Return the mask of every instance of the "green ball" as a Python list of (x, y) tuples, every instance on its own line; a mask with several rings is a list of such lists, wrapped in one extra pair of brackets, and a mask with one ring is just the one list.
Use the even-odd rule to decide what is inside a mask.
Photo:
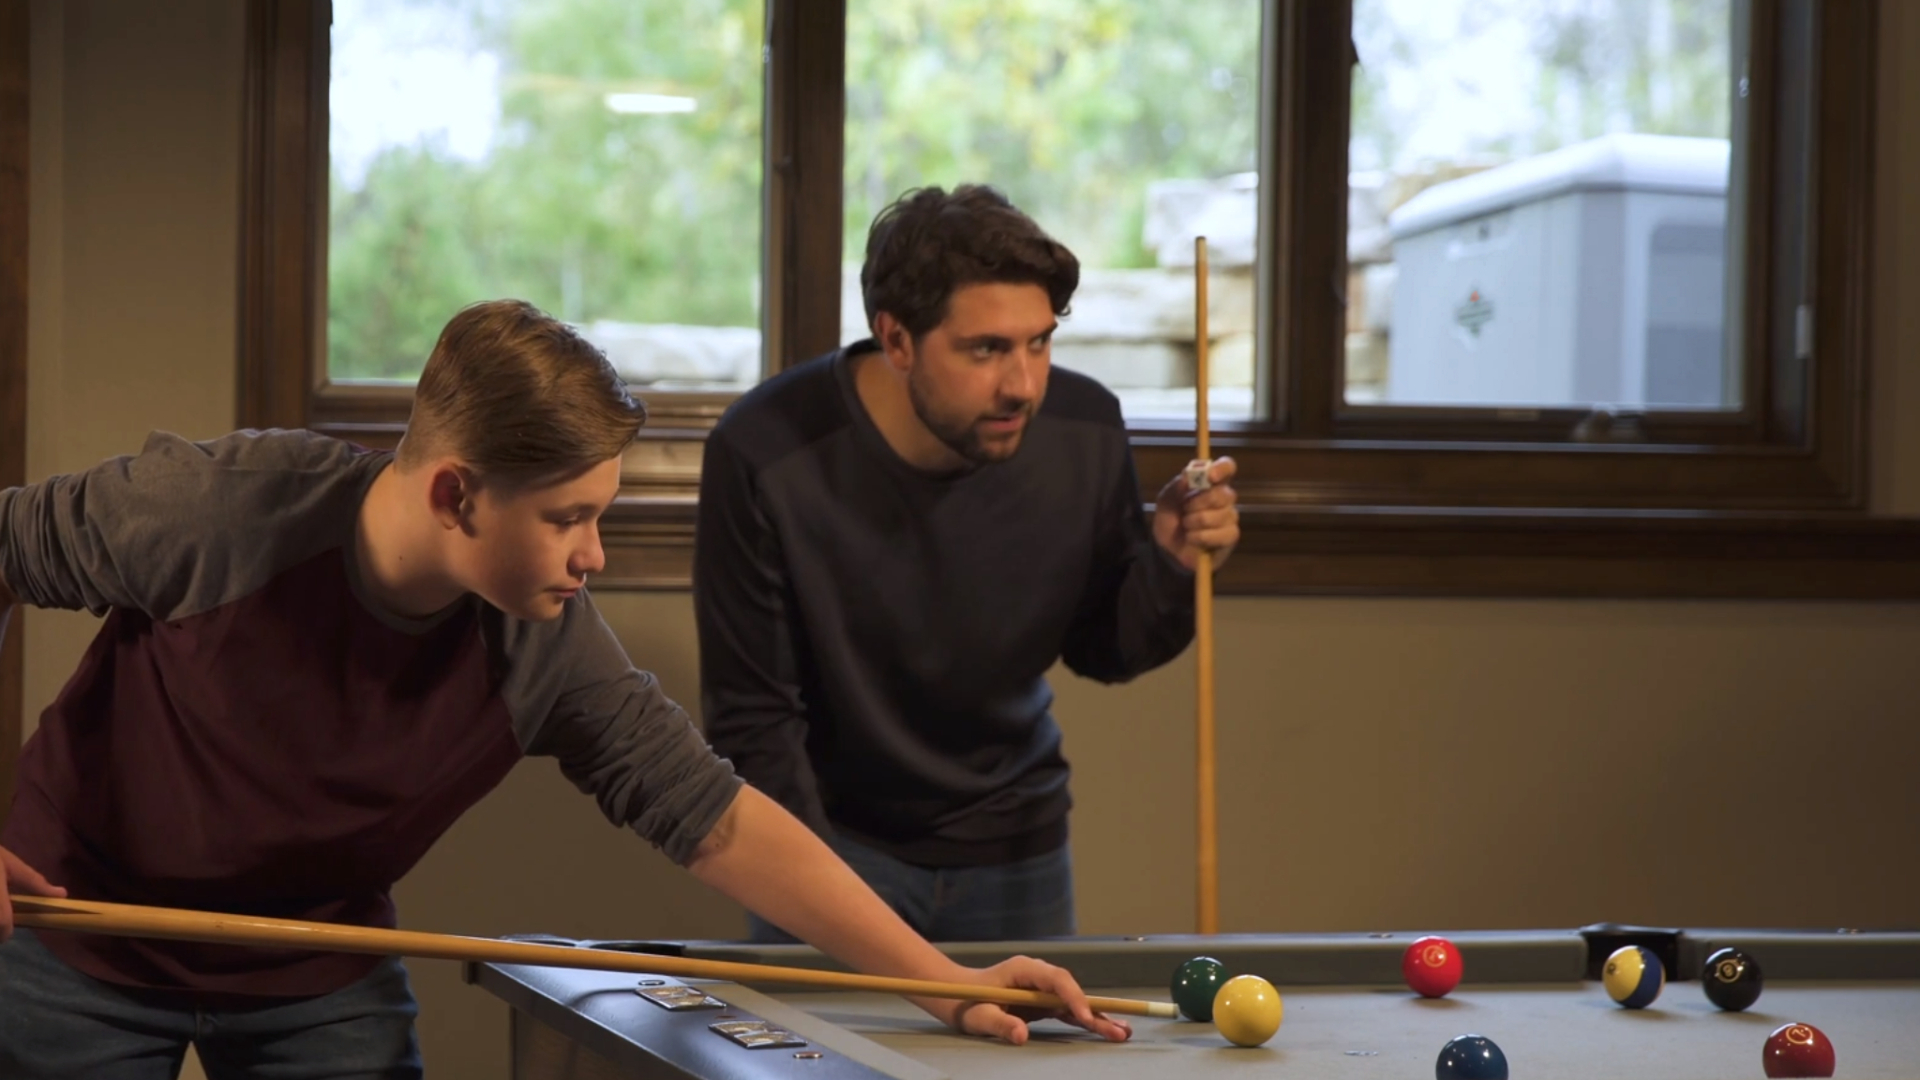
[(1231, 978), (1231, 972), (1215, 958), (1202, 956), (1185, 961), (1176, 969), (1171, 982), (1171, 997), (1183, 1015), (1196, 1022), (1212, 1022), (1214, 999), (1219, 988)]

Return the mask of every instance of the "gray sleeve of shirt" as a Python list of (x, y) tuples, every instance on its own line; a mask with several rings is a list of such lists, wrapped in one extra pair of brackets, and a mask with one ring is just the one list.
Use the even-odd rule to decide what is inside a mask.
[[(354, 487), (346, 469), (354, 450), (345, 444), (303, 432), (239, 433), (199, 443), (156, 431), (137, 454), (111, 458), (87, 469), (0, 492), (0, 576), (20, 601), (32, 606), (104, 614), (111, 608), (133, 609), (163, 621), (208, 609), (259, 586), (273, 572), (336, 543), (343, 528), (350, 535)], [(288, 520), (344, 522), (341, 528), (286, 528)]]
[(731, 804), (741, 785), (730, 764), (713, 752), (683, 708), (670, 698), (652, 674), (637, 669), (584, 590), (553, 624), (511, 624), (510, 667), (503, 689), (523, 746), (530, 755), (555, 757), (564, 775), (597, 802), (603, 814), (614, 824), (631, 828), (679, 865), (690, 863), (698, 847)]

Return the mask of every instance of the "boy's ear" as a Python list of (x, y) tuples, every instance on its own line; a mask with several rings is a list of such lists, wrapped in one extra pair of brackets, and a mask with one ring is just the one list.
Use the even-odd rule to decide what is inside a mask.
[(464, 526), (470, 516), (475, 489), (472, 474), (454, 462), (443, 462), (433, 466), (428, 485), (429, 508), (434, 517), (445, 527), (450, 529)]

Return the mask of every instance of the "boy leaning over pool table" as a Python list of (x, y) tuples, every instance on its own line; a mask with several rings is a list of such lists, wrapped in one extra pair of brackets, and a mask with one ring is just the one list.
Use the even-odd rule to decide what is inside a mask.
[[(1053, 990), (1073, 1005), (1068, 1020), (1120, 1041), (1127, 1026), (1092, 1013), (1069, 973), (1024, 957), (982, 970), (959, 967), (911, 931), (810, 830), (733, 774), (651, 675), (634, 668), (583, 587), (604, 562), (596, 523), (617, 493), (621, 457), (645, 415), (599, 350), (527, 304), (501, 300), (467, 307), (447, 324), (420, 378), (411, 423), (396, 452), (370, 451), (308, 432), (242, 432), (200, 444), (157, 433), (139, 453), (0, 494), (0, 635), (15, 602), (106, 616), (83, 660), (24, 748), (15, 798), (0, 844), (0, 1076), (172, 1078), (191, 1042), (212, 1079), (419, 1076), (414, 999), (398, 959), (15, 929), (7, 890), (381, 926), (395, 923), (390, 889), (445, 830), (526, 755), (548, 755), (601, 809), (716, 889), (863, 972)], [(1024, 1019), (990, 1005), (930, 1000), (920, 1006), (957, 1029), (1024, 1042)]]

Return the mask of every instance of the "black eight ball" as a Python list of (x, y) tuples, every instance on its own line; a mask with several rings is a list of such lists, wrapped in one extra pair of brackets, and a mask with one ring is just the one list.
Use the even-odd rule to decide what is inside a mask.
[(1745, 1010), (1757, 1001), (1762, 992), (1763, 980), (1761, 968), (1751, 956), (1736, 948), (1727, 947), (1716, 951), (1708, 957), (1703, 966), (1702, 981), (1705, 994), (1714, 1005), (1723, 1010), (1736, 1012)]

